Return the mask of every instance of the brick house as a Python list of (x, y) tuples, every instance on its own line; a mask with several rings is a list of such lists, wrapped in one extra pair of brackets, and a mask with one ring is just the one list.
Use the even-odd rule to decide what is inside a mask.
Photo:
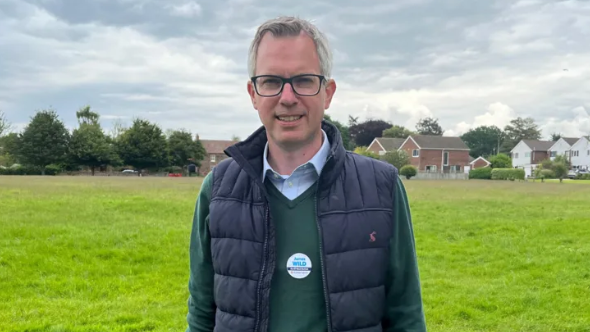
[(459, 137), (437, 136), (431, 135), (411, 135), (400, 145), (400, 150), (404, 150), (410, 158), (410, 164), (414, 166), (421, 172), (453, 173), (464, 172), (465, 166), (469, 166), (470, 161), (469, 148)]
[(371, 143), (368, 147), (367, 150), (377, 153), (380, 156), (385, 154), (386, 152), (398, 150), (406, 139), (402, 138), (376, 137)]
[(197, 135), (197, 138), (202, 144), (206, 152), (206, 155), (204, 159), (201, 163), (201, 166), (199, 170), (199, 175), (205, 176), (221, 161), (229, 157), (224, 153), (224, 150), (233, 145), (237, 143), (237, 141), (229, 140), (200, 140)]
[(481, 156), (480, 157), (473, 159), (472, 157), (472, 160), (470, 162), (471, 169), (475, 169), (480, 168), (487, 167), (491, 165), (491, 163), (487, 160)]

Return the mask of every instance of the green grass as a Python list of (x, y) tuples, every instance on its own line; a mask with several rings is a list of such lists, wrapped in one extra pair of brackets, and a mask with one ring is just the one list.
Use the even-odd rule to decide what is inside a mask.
[[(40, 332), (92, 331), (184, 331), (186, 313), (189, 235), (195, 199), (199, 191), (200, 179), (172, 178), (0, 177), (0, 331)], [(431, 332), (590, 331), (590, 193), (590, 186), (574, 186), (556, 183), (492, 181), (411, 181), (406, 181), (414, 222), (428, 327)]]

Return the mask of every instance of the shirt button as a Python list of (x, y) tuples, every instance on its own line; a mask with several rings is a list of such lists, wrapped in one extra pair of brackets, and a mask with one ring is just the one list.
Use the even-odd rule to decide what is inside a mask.
[(290, 182), (288, 183), (289, 187), (292, 187), (293, 186), (292, 182)]

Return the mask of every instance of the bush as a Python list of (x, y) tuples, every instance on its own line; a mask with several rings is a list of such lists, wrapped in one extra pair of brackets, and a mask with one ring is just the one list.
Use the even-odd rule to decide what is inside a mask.
[(410, 164), (410, 158), (407, 153), (403, 150), (396, 150), (387, 152), (382, 156), (381, 155), (381, 160), (382, 160), (394, 166), (398, 169), (400, 170), (405, 166)]
[(590, 174), (577, 174), (576, 177), (577, 180), (590, 180)]
[(416, 176), (417, 174), (417, 168), (411, 165), (406, 165), (402, 167), (400, 171), (400, 175), (405, 176), (408, 180), (412, 177)]
[(491, 179), (494, 180), (524, 180), (525, 176), (525, 172), (524, 169), (508, 168), (495, 168), (497, 169), (492, 169), (491, 176), (492, 174)]
[(58, 165), (52, 164), (45, 167), (45, 175), (56, 175), (62, 172), (62, 167)]
[(40, 168), (32, 166), (24, 166), (20, 165), (18, 166), (7, 168), (0, 168), (0, 175), (13, 175), (11, 176), (18, 175), (41, 175), (42, 173)]
[(508, 155), (504, 154), (497, 154), (497, 155), (490, 157), (491, 168), (511, 168), (512, 166), (512, 161), (510, 157)]
[(481, 179), (490, 180), (492, 176), (492, 168), (490, 167), (482, 167), (484, 168), (479, 168), (471, 170), (469, 173), (469, 179)]
[(359, 155), (363, 155), (374, 159), (380, 159), (378, 154), (374, 152), (367, 149), (367, 147), (361, 146), (356, 148), (355, 148), (353, 152), (359, 154)]
[(536, 177), (538, 177), (544, 179), (551, 179), (555, 178), (555, 173), (553, 170), (549, 169), (541, 169)]

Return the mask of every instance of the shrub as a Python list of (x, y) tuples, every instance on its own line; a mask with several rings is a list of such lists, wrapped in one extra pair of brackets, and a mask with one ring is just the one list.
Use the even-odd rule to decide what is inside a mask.
[(491, 157), (489, 160), (491, 164), (491, 168), (511, 168), (512, 166), (512, 161), (510, 157), (507, 155), (501, 153)]
[(378, 154), (374, 152), (367, 149), (367, 147), (362, 146), (354, 149), (354, 153), (356, 153), (360, 155), (362, 155), (375, 159), (380, 159)]
[(590, 174), (577, 174), (576, 177), (577, 180), (590, 180)]
[(405, 166), (410, 164), (410, 159), (407, 153), (403, 150), (396, 150), (387, 152), (382, 156), (381, 155), (381, 160), (393, 165), (394, 166), (398, 169), (400, 170)]
[(491, 179), (494, 180), (512, 180), (510, 181), (519, 180), (524, 180), (525, 176), (525, 172), (524, 169), (508, 168), (495, 168), (497, 169), (492, 169), (491, 176), (492, 174)]
[(45, 167), (45, 175), (56, 175), (62, 172), (62, 167), (58, 165), (52, 164), (51, 164)]
[(539, 176), (535, 176), (538, 177), (539, 177), (543, 179), (551, 179), (555, 178), (555, 174), (553, 170), (549, 169), (541, 169), (539, 172)]
[(416, 176), (417, 174), (417, 168), (411, 165), (406, 165), (402, 167), (400, 171), (400, 175), (405, 176), (408, 180), (412, 177)]
[(490, 180), (492, 175), (492, 168), (490, 167), (481, 167), (483, 168), (472, 169), (469, 173), (469, 179), (483, 179)]

